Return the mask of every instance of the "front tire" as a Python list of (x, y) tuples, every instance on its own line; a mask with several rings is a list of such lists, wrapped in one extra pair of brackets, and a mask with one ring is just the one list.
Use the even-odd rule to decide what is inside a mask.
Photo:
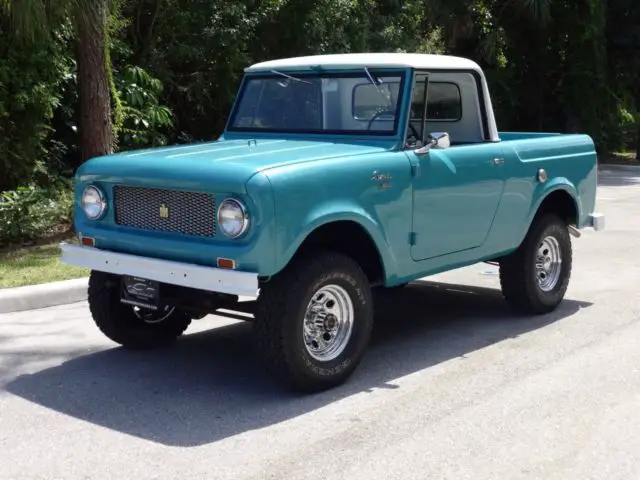
[(572, 246), (566, 222), (556, 214), (544, 214), (535, 220), (523, 242), (518, 249), (500, 262), (500, 279), (503, 295), (509, 304), (521, 312), (531, 314), (546, 314), (556, 309), (563, 299), (569, 284), (572, 266)]
[(360, 362), (370, 338), (373, 321), (373, 304), (371, 290), (368, 279), (358, 264), (348, 256), (335, 252), (316, 251), (311, 254), (294, 260), (285, 270), (262, 287), (258, 301), (253, 325), (254, 341), (257, 351), (271, 373), (293, 389), (309, 393), (326, 390), (342, 384), (353, 372)]
[(120, 303), (121, 282), (118, 276), (102, 272), (92, 271), (89, 279), (88, 300), (90, 311), (96, 324), (102, 333), (111, 340), (127, 348), (136, 349), (148, 349), (168, 346), (184, 333), (192, 319), (184, 313), (170, 307), (157, 313), (149, 311), (135, 310), (132, 306)]

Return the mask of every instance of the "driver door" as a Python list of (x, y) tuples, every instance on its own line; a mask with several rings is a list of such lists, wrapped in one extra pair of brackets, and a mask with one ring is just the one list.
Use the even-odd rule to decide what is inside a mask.
[[(411, 255), (414, 261), (425, 260), (481, 246), (489, 233), (502, 193), (504, 182), (504, 170), (502, 149), (499, 143), (487, 142), (453, 146), (441, 149), (434, 147), (424, 154), (415, 153), (420, 144), (413, 145), (408, 141), (405, 152), (414, 168), (413, 187), (412, 232)], [(408, 128), (407, 136), (418, 130), (423, 145), (428, 139), (426, 129), (429, 78), (427, 74), (418, 72), (415, 77), (412, 105), (412, 113), (422, 110), (421, 118), (413, 121), (414, 129)], [(428, 88), (420, 88), (420, 82)], [(446, 132), (446, 123), (443, 128)]]

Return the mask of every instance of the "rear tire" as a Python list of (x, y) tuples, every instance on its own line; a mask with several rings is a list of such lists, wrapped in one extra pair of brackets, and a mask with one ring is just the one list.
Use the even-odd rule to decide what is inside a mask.
[(526, 314), (544, 314), (555, 310), (562, 301), (568, 287), (572, 268), (572, 246), (566, 222), (559, 215), (547, 213), (536, 218), (523, 242), (518, 249), (500, 261), (500, 279), (503, 296), (512, 307)]
[(272, 374), (294, 390), (311, 393), (326, 390), (341, 384), (349, 377), (360, 363), (370, 338), (373, 321), (373, 306), (371, 290), (368, 279), (358, 264), (351, 258), (340, 253), (327, 251), (315, 251), (310, 255), (295, 259), (284, 271), (262, 286), (253, 323), (254, 343), (258, 354)]
[(133, 307), (120, 302), (121, 281), (119, 276), (97, 271), (92, 271), (89, 280), (88, 299), (89, 307), (95, 323), (103, 334), (113, 341), (127, 348), (136, 349), (147, 349), (163, 347), (172, 344), (177, 338), (183, 334), (191, 322), (191, 318), (181, 311), (170, 308), (160, 313), (154, 312), (154, 316), (146, 317), (141, 311), (137, 314)]

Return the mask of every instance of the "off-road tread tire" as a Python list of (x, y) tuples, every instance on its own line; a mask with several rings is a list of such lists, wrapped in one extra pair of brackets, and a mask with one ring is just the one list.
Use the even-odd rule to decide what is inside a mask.
[[(572, 265), (572, 245), (566, 222), (558, 215), (551, 213), (545, 213), (536, 218), (520, 247), (514, 252), (500, 261), (500, 282), (503, 296), (512, 307), (525, 314), (547, 314), (556, 309), (563, 299), (567, 289), (571, 275)], [(562, 268), (558, 282), (551, 292), (545, 292), (540, 289), (537, 283), (535, 269), (535, 257), (540, 241), (549, 234), (556, 237), (559, 243), (562, 257)]]
[(120, 278), (115, 275), (97, 271), (92, 271), (89, 278), (88, 295), (88, 301), (91, 314), (95, 323), (101, 332), (109, 339), (129, 349), (142, 350), (165, 347), (170, 345), (187, 329), (192, 319), (183, 312), (176, 310), (168, 318), (157, 324), (146, 324), (136, 317), (131, 306), (120, 303)]
[[(355, 260), (339, 252), (316, 250), (306, 255), (296, 258), (279, 274), (263, 285), (257, 302), (253, 327), (254, 345), (256, 352), (270, 374), (294, 391), (312, 393), (329, 389), (341, 384), (350, 376), (360, 363), (370, 338), (373, 321), (373, 302), (371, 289), (367, 276)], [(338, 358), (326, 366), (336, 364), (323, 372), (313, 371), (316, 362), (306, 353), (297, 324), (302, 325), (303, 315), (311, 295), (324, 283), (342, 282), (350, 284), (355, 316), (353, 332), (349, 344)]]

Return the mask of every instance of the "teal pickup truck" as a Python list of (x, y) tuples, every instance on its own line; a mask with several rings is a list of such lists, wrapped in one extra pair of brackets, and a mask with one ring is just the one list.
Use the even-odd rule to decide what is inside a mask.
[(505, 133), (497, 130), (488, 87), (481, 67), (466, 58), (397, 52), (316, 56), (268, 61), (247, 67), (224, 133), (216, 141), (119, 153), (89, 160), (77, 171), (74, 224), (80, 245), (62, 244), (62, 262), (91, 268), (87, 300), (95, 323), (109, 339), (129, 348), (149, 348), (168, 345), (181, 335), (193, 320), (252, 299), (254, 344), (268, 369), (294, 389), (310, 392), (331, 388), (345, 381), (358, 366), (369, 341), (373, 318), (372, 290), (402, 286), (421, 277), (481, 262), (499, 263), (503, 295), (518, 311), (540, 315), (556, 309), (567, 291), (572, 265), (571, 235), (579, 237), (581, 228), (604, 229), (604, 217), (596, 212), (597, 158), (592, 138), (578, 134)]

